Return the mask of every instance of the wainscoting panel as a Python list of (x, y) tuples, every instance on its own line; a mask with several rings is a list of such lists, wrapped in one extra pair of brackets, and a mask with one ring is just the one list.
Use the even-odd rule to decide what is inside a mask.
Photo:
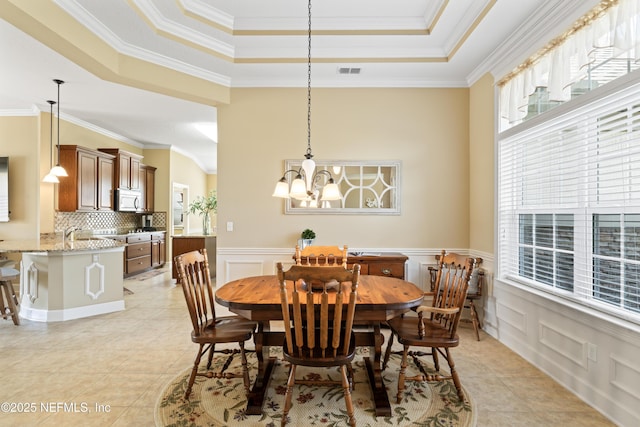
[(217, 280), (218, 285), (242, 278), (244, 277), (259, 276), (267, 274), (271, 274), (271, 272), (265, 274), (263, 262), (256, 260), (229, 260), (224, 263), (224, 276), (226, 280), (220, 284)]
[(519, 332), (523, 337), (527, 337), (527, 313), (518, 309), (515, 307), (509, 306), (503, 303), (498, 300), (496, 306), (498, 322), (502, 324), (510, 326), (514, 332)]
[(640, 401), (640, 365), (637, 364), (613, 354), (610, 354), (610, 381), (612, 385)]
[(580, 338), (569, 332), (543, 321), (539, 321), (539, 340), (541, 344), (554, 351), (576, 365), (588, 370), (588, 342)]
[(518, 284), (497, 279), (494, 283), (494, 293), (497, 310), (496, 330), (490, 332), (503, 343), (608, 417), (616, 424), (622, 426), (636, 426), (640, 416), (640, 364), (637, 359), (640, 352), (640, 326), (576, 304), (570, 301), (560, 301), (551, 297), (547, 293)]

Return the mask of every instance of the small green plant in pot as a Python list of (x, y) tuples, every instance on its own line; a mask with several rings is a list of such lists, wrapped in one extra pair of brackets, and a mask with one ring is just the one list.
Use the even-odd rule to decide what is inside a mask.
[(301, 238), (299, 244), (301, 248), (303, 248), (312, 244), (314, 239), (316, 238), (316, 234), (313, 230), (307, 228), (307, 229), (303, 230), (301, 234)]

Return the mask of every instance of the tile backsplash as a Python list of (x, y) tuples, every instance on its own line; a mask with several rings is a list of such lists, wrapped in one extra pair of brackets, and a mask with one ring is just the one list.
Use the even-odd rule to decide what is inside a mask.
[[(141, 214), (123, 212), (105, 211), (103, 212), (56, 212), (55, 217), (55, 232), (61, 232), (71, 227), (74, 227), (81, 230), (96, 230), (115, 229), (118, 233), (124, 232), (141, 227)], [(153, 216), (153, 226), (159, 230), (166, 230), (167, 216), (166, 212), (156, 212), (152, 214)]]

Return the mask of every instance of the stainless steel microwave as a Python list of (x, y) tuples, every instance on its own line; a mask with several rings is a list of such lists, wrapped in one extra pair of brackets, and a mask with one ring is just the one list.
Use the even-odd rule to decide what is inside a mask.
[(115, 193), (115, 210), (121, 212), (137, 212), (142, 210), (141, 202), (141, 192), (136, 190), (121, 189), (117, 189)]

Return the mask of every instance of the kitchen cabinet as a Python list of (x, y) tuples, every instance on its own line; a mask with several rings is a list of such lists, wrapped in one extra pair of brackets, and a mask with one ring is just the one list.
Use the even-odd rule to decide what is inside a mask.
[(136, 190), (140, 190), (140, 167), (143, 156), (122, 150), (109, 148), (101, 148), (98, 150), (115, 156), (115, 167), (113, 184), (115, 188), (121, 189)]
[(151, 233), (151, 261), (152, 267), (158, 267), (164, 265), (166, 261), (166, 246), (165, 233)]
[(141, 194), (141, 212), (147, 213), (154, 212), (155, 204), (154, 196), (155, 186), (155, 176), (156, 168), (148, 165), (141, 164), (139, 171), (139, 178)]
[(113, 192), (114, 156), (110, 154), (75, 145), (60, 145), (60, 163), (68, 173), (68, 177), (61, 177), (58, 187), (58, 210), (68, 212), (80, 211), (84, 212), (91, 211), (104, 211), (113, 210)]
[(117, 240), (124, 241), (127, 245), (124, 251), (124, 276), (127, 277), (147, 271), (151, 269), (163, 266), (166, 262), (166, 239), (164, 230), (157, 232), (151, 232), (133, 233), (126, 235), (122, 235), (111, 237)]
[[(179, 235), (172, 237), (172, 261), (177, 256), (188, 252), (205, 248), (207, 251), (207, 257), (209, 262), (210, 274), (213, 279), (216, 275), (216, 236), (192, 235)], [(172, 262), (172, 278), (177, 280), (178, 276), (175, 265)]]
[(129, 276), (135, 274), (142, 272), (152, 267), (152, 254), (151, 235), (148, 233), (137, 233), (126, 237), (126, 241), (128, 245), (125, 249), (125, 275)]

